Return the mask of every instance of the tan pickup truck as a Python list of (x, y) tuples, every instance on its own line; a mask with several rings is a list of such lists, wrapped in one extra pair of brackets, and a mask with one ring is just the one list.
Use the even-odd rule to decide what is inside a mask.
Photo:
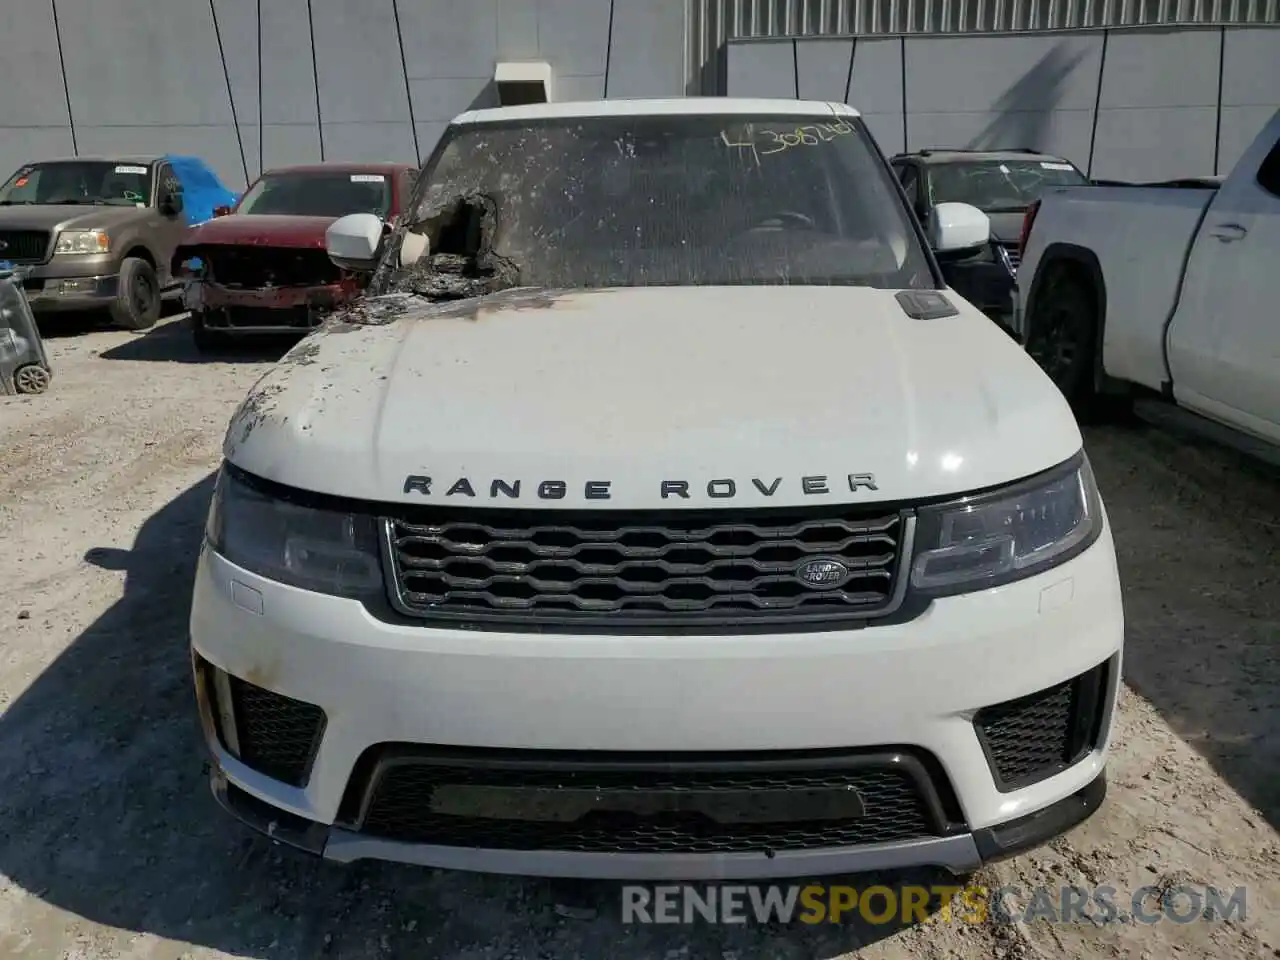
[(235, 198), (200, 161), (187, 157), (121, 156), (117, 157), (83, 157), (25, 163), (0, 188), (0, 267), (11, 265), (20, 271), (28, 300), (37, 316), (56, 311), (106, 309), (116, 325), (133, 330), (148, 329), (159, 319), (162, 297), (180, 292), (170, 268), (170, 257), (190, 225), (210, 215), (193, 209), (193, 192), (205, 204), (221, 189), (228, 203)]

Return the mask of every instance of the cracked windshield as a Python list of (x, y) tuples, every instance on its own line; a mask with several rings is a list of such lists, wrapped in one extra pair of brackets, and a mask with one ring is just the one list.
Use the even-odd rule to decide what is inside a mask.
[(960, 202), (975, 206), (987, 213), (1018, 212), (1023, 210), (1047, 188), (1080, 185), (1088, 182), (1084, 175), (1069, 163), (1003, 160), (999, 161), (964, 162), (941, 164), (929, 171), (933, 203)]
[(453, 134), (427, 175), (413, 228), (433, 236), (432, 256), (401, 271), (388, 289), (421, 293), (422, 275), (441, 268), (440, 256), (476, 257), (478, 269), (506, 277), (500, 286), (532, 285), (563, 289), (614, 286), (752, 284), (837, 284), (909, 289), (933, 282), (920, 240), (893, 192), (894, 186), (859, 121), (725, 115), (548, 121), (535, 124), (474, 126)]
[(22, 168), (0, 189), (0, 205), (107, 205), (128, 206), (145, 205), (150, 195), (151, 173), (148, 165), (102, 161), (65, 161), (30, 165)]

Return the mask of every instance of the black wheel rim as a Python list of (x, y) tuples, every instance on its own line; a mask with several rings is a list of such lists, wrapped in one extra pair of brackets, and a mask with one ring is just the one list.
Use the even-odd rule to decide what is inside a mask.
[(144, 275), (139, 274), (134, 277), (131, 288), (131, 294), (136, 312), (142, 316), (149, 314), (153, 308), (154, 296), (154, 288), (149, 278)]

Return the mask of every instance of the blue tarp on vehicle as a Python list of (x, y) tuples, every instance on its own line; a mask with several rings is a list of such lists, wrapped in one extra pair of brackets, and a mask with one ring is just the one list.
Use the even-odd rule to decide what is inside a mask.
[(238, 198), (238, 194), (226, 187), (212, 170), (197, 157), (169, 155), (164, 158), (171, 166), (183, 189), (183, 210), (188, 226), (194, 226), (213, 218), (214, 209), (220, 206), (232, 206)]

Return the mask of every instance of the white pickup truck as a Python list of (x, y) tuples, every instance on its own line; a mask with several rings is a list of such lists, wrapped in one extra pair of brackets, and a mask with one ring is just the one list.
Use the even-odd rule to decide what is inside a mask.
[(960, 872), (1062, 833), (1099, 806), (1123, 646), (1123, 610), (1110, 529), (1069, 404), (1019, 345), (945, 285), (934, 252), (972, 252), (990, 242), (988, 217), (965, 204), (938, 204), (925, 233), (860, 116), (844, 104), (695, 98), (528, 105), (467, 113), (454, 120), (421, 174), (406, 216), (392, 229), (373, 214), (352, 214), (327, 229), (334, 261), (375, 273), (367, 297), (307, 337), (255, 386), (230, 425), (195, 584), (190, 626), (197, 694), (219, 799), (236, 815), (279, 840), (338, 861), (377, 858), (482, 871), (639, 878), (798, 876), (935, 864)]
[(1272, 272), (1280, 263), (1280, 112), (1276, 113), (1220, 184), (1210, 180), (1146, 186), (1087, 186), (1050, 189), (1027, 215), (1017, 282), (1021, 309), (1017, 326), (1027, 348), (1079, 411), (1089, 411), (1109, 398), (1143, 396), (1172, 402), (1215, 432), (1225, 426), (1251, 444), (1280, 445), (1280, 312)]

